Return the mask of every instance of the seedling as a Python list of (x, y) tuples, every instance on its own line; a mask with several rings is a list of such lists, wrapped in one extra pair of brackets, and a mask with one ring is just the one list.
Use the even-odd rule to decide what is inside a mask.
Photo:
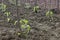
[(27, 9), (31, 8), (31, 5), (29, 3), (25, 3), (25, 8)]
[(28, 34), (31, 28), (29, 24), (28, 26), (28, 20), (24, 19), (22, 19), (21, 21), (20, 19), (21, 29), (24, 34)]
[(51, 11), (47, 11), (46, 14), (46, 16), (51, 17), (53, 16), (53, 12)]
[(33, 11), (37, 13), (39, 9), (39, 6), (34, 6)]
[(7, 22), (8, 22), (12, 19), (8, 18), (9, 15), (10, 17), (10, 12), (6, 12), (6, 10), (7, 6), (3, 3), (0, 3), (0, 10), (2, 10), (7, 17)]
[(0, 3), (0, 10), (5, 11), (6, 11), (6, 7), (8, 6), (4, 5), (6, 4)]
[(46, 16), (52, 20), (53, 20), (53, 14), (55, 14), (51, 11), (47, 11), (46, 14)]
[(8, 17), (9, 15), (10, 17), (10, 14), (12, 13), (8, 12), (3, 13)]

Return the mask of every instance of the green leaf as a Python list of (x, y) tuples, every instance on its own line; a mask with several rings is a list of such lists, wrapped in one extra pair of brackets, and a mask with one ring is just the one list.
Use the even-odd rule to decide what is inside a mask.
[(29, 32), (30, 28), (30, 25), (27, 25), (25, 24), (20, 26), (22, 27), (20, 28), (25, 29), (26, 28)]
[(0, 6), (0, 10), (5, 11), (6, 11), (6, 7), (7, 7), (5, 4), (1, 3)]
[(23, 22), (26, 24), (28, 24), (28, 20), (24, 19)]
[(7, 18), (8, 23), (11, 19), (9, 18)]
[(21, 28), (24, 29), (27, 27), (25, 25), (21, 25)]
[(39, 10), (39, 6), (34, 6), (33, 11), (36, 12)]
[(52, 10), (50, 14), (53, 15), (53, 14)]
[(51, 11), (47, 11), (46, 14), (46, 16), (50, 16), (49, 17), (53, 16), (53, 12)]
[(51, 11), (47, 11), (46, 14), (46, 16), (49, 16), (49, 12)]
[(4, 4), (2, 4), (3, 8), (2, 6), (2, 11), (5, 11), (6, 9), (6, 5)]
[(23, 19), (19, 21), (21, 22), (19, 23), (24, 24), (28, 24), (28, 20), (24, 19)]
[(18, 36), (22, 35), (20, 34), (22, 33), (17, 33)]
[(29, 33), (29, 32), (31, 29), (30, 25), (24, 24), (25, 25), (21, 25), (21, 29), (25, 32), (23, 33)]
[(36, 6), (37, 9), (39, 9), (39, 6)]
[(30, 25), (27, 25), (27, 30), (29, 31), (31, 29)]
[(15, 21), (14, 24), (15, 26), (18, 21)]
[(19, 22), (22, 24), (24, 24), (22, 18)]
[(35, 6), (33, 10), (35, 13), (36, 9)]
[(8, 16), (12, 13), (8, 12), (3, 13), (8, 17)]

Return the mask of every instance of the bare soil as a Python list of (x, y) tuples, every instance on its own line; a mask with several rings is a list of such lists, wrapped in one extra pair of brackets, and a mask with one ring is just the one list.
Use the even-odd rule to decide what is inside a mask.
[[(11, 12), (12, 13), (10, 17), (14, 20), (19, 19), (17, 18), (22, 19), (28, 19), (29, 23), (30, 27), (31, 25), (31, 29), (29, 33), (29, 35), (28, 33), (26, 37), (23, 36), (21, 37), (16, 34), (21, 31), (18, 25), (15, 26), (11, 23), (6, 22), (5, 18), (6, 20), (6, 18), (1, 11), (0, 16), (1, 16), (0, 19), (0, 40), (60, 40), (60, 13), (59, 15), (60, 10), (58, 13), (56, 9), (56, 13), (54, 13), (54, 18), (51, 22), (50, 19), (45, 16), (45, 11), (46, 13), (47, 9), (42, 9), (38, 11), (40, 12), (36, 13), (31, 10), (33, 9), (25, 9), (24, 6), (19, 7), (21, 8), (18, 7), (18, 10), (17, 9), (16, 11), (16, 6), (11, 6), (11, 4), (8, 4), (6, 3), (8, 6), (7, 10)], [(18, 11), (18, 15), (17, 16), (17, 11)], [(2, 14), (1, 15), (1, 13), (2, 13)]]

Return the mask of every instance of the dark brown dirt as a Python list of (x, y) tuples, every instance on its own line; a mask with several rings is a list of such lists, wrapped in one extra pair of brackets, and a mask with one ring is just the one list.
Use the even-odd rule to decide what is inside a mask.
[[(16, 34), (21, 31), (18, 25), (18, 23), (15, 27), (12, 23), (7, 23), (5, 19), (6, 19), (5, 15), (4, 15), (0, 13), (1, 14), (0, 17), (0, 40), (60, 40), (60, 14), (59, 13), (55, 13), (54, 16), (54, 20), (50, 21), (48, 20), (50, 19), (45, 16), (45, 11), (46, 13), (47, 9), (42, 9), (38, 11), (40, 12), (36, 13), (31, 10), (33, 9), (25, 9), (23, 5), (20, 7), (19, 6), (17, 11), (16, 8), (17, 7), (10, 4), (6, 3), (8, 7), (8, 8), (6, 9), (12, 13), (10, 17), (12, 17), (10, 18), (14, 20), (12, 21), (19, 19), (17, 18), (22, 19), (28, 19), (29, 23), (30, 27), (31, 25), (31, 29), (29, 33), (29, 35), (28, 33), (26, 37), (23, 36), (21, 37)], [(18, 10), (18, 14), (17, 16), (17, 12)], [(6, 2), (7, 2), (7, 1), (6, 0)], [(56, 9), (56, 11), (57, 11), (57, 10)], [(2, 15), (2, 16), (1, 17), (1, 15)]]

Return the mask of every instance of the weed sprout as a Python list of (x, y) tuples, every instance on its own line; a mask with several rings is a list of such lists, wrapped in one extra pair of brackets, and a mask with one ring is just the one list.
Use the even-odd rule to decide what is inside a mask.
[(39, 9), (39, 6), (34, 6), (33, 9), (33, 11), (37, 13)]

